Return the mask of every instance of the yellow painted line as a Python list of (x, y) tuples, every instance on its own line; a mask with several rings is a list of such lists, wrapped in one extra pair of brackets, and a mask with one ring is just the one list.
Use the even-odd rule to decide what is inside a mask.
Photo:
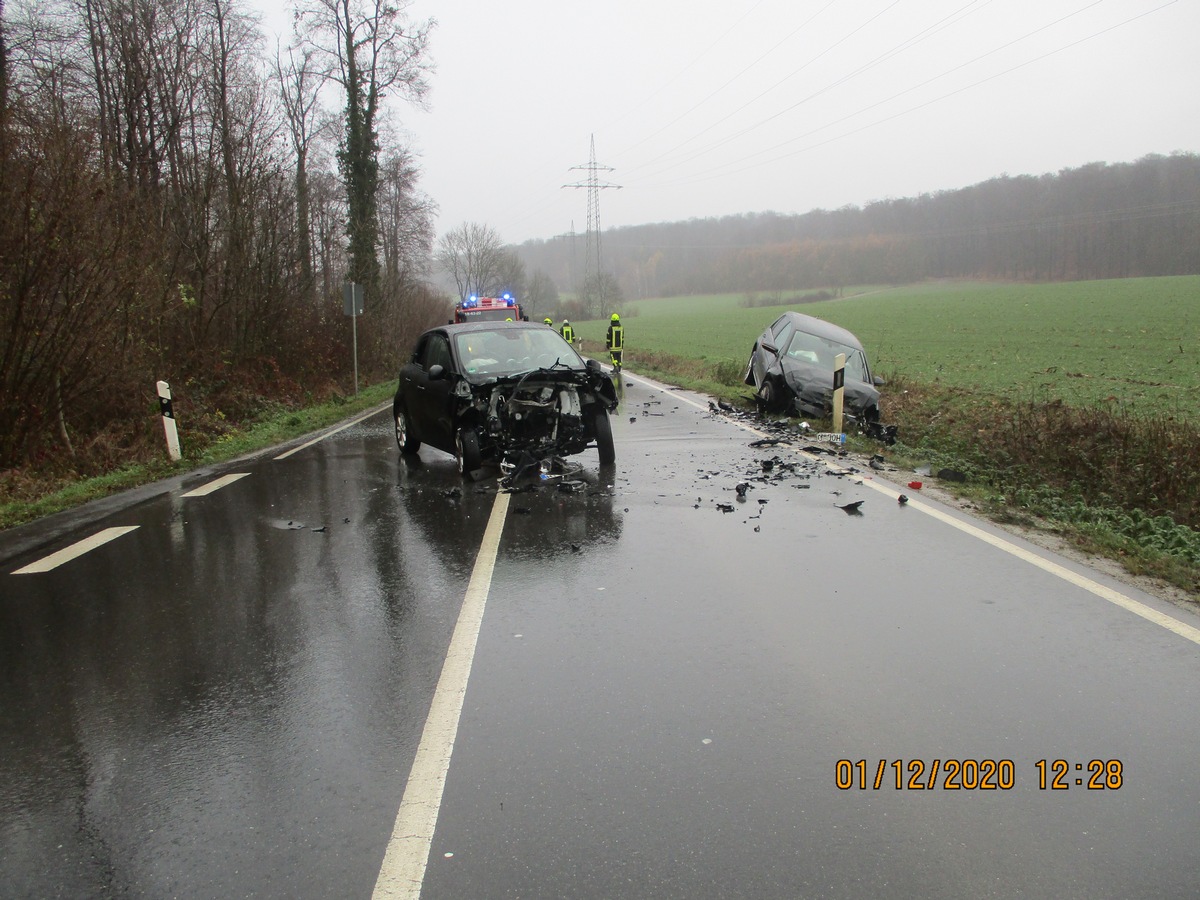
[(251, 473), (232, 473), (221, 477), (181, 495), (186, 498), (192, 498), (206, 496), (249, 475)]
[[(1200, 629), (1159, 611), (1116, 590), (1019, 546), (1008, 540), (910, 497), (908, 506), (961, 531), (1119, 607), (1195, 643), (1200, 645)], [(900, 492), (889, 485), (878, 483), (873, 476), (862, 475), (862, 483), (894, 500), (898, 499)], [(832, 471), (851, 475), (841, 465), (792, 447), (784, 447), (798, 455), (823, 464)], [(669, 387), (639, 379), (648, 386), (653, 387), (701, 409), (708, 409), (677, 394)], [(774, 436), (733, 419), (727, 419), (730, 423), (743, 430), (763, 438)]]
[(105, 529), (88, 538), (71, 545), (13, 572), (12, 574), (31, 574), (47, 572), (117, 538), (138, 528), (140, 526), (124, 526)]
[(387, 403), (369, 412), (321, 435), (307, 442), (289, 450), (273, 458), (274, 461), (284, 460), (292, 455), (310, 447), (377, 414), (387, 408)]
[(498, 493), (486, 529), (439, 679), (397, 816), (373, 892), (373, 898), (419, 898), (473, 660), (509, 502), (509, 494)]

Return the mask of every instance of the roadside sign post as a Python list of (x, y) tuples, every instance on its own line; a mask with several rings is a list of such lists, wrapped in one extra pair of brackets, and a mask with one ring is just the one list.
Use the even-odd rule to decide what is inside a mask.
[(846, 361), (846, 356), (843, 352), (835, 356), (834, 364), (833, 391), (833, 426), (836, 432), (841, 432), (843, 425), (844, 379), (844, 372)]
[(178, 462), (181, 458), (181, 452), (176, 423), (173, 413), (171, 390), (168, 382), (160, 380), (156, 385), (163, 422), (169, 457), (174, 462)]
[(355, 395), (358, 395), (357, 333), (356, 326), (357, 316), (362, 314), (363, 310), (364, 287), (360, 284), (349, 282), (344, 285), (344, 299), (345, 315), (350, 316), (352, 320), (352, 335)]

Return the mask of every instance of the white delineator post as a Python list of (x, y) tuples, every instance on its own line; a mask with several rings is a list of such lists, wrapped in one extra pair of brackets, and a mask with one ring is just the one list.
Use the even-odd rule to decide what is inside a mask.
[(846, 361), (846, 356), (843, 352), (835, 356), (833, 387), (833, 420), (832, 424), (835, 432), (841, 433), (843, 428), (844, 376), (844, 372)]
[(170, 388), (168, 382), (159, 380), (157, 384), (157, 388), (169, 456), (172, 461), (180, 461), (181, 453), (176, 424), (173, 412)]

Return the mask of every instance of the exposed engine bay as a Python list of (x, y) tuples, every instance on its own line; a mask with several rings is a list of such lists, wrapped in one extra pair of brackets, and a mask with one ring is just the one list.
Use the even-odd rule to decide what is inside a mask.
[(605, 374), (588, 369), (580, 370), (552, 368), (535, 370), (482, 385), (460, 382), (459, 390), (468, 392), (460, 417), (464, 424), (473, 424), (479, 436), (482, 456), (499, 459), (515, 454), (529, 454), (536, 458), (571, 455), (586, 449), (596, 438), (595, 418), (617, 407), (617, 398), (612, 383)]

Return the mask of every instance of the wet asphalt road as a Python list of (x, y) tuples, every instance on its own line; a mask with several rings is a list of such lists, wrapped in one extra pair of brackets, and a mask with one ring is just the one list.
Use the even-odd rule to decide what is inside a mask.
[[(667, 394), (629, 377), (615, 426), (618, 466), (600, 472), (594, 450), (580, 456), (586, 488), (569, 494), (548, 486), (511, 497), (424, 881), (423, 897), (816, 897), (915, 896), (1194, 897), (1200, 889), (1200, 774), (1200, 645), (926, 513), (941, 508), (915, 493), (909, 505), (783, 447), (749, 448), (753, 436), (686, 395)], [(202, 498), (182, 494), (222, 473), (202, 473), (39, 548), (0, 533), (0, 896), (367, 897), (373, 890), (495, 494), (494, 478), (463, 486), (450, 457), (425, 449), (416, 463), (399, 461), (386, 411), (278, 462), (268, 456), (232, 467), (247, 476)], [(948, 760), (1010, 760), (1011, 789), (946, 790)], [(17, 576), (13, 571), (100, 528), (135, 525), (137, 529), (50, 572)], [(1195, 629), (1200, 619), (1061, 560), (1056, 562)], [(1065, 790), (1040, 789), (1038, 760), (1068, 760)], [(910, 788), (911, 761), (925, 763), (924, 784), (939, 760), (935, 790)], [(1099, 783), (1121, 784), (1088, 791), (1089, 760), (1101, 760)], [(861, 498), (859, 516), (837, 507)]]

